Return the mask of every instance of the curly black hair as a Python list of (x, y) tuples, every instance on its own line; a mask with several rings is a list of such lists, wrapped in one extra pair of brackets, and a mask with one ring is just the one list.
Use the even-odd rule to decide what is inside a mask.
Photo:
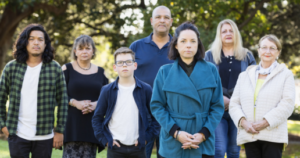
[(42, 25), (38, 24), (29, 24), (29, 25), (25, 27), (25, 28), (20, 34), (18, 37), (18, 38), (14, 45), (14, 50), (13, 55), (17, 62), (23, 63), (27, 63), (26, 62), (29, 56), (28, 53), (27, 49), (28, 41), (30, 34), (32, 31), (36, 30), (40, 31), (44, 33), (44, 37), (46, 46), (44, 52), (42, 53), (42, 57), (43, 63), (47, 63), (51, 62), (54, 58), (54, 53), (55, 53), (54, 49), (51, 45), (51, 41), (49, 36)]

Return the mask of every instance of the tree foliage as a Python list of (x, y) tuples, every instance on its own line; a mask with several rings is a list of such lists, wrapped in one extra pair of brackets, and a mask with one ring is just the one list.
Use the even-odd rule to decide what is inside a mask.
[[(100, 48), (100, 45), (110, 43), (110, 45), (105, 49), (110, 49), (110, 52), (115, 49), (126, 43), (128, 39), (127, 37), (120, 33), (120, 29), (125, 23), (129, 25), (135, 20), (135, 15), (125, 18), (121, 18), (120, 14), (129, 9), (142, 8), (146, 8), (143, 0), (138, 3), (134, 0), (131, 0), (124, 2), (120, 0), (97, 0), (93, 1), (85, 0), (9, 0), (0, 0), (0, 31), (1, 29), (0, 38), (0, 55), (1, 59), (0, 64), (0, 71), (7, 60), (11, 60), (11, 56), (13, 41), (15, 41), (17, 36), (26, 25), (30, 23), (40, 23), (45, 27), (53, 42), (52, 44), (56, 49), (56, 60), (62, 64), (69, 61), (69, 55), (74, 39), (81, 34), (86, 34), (98, 39), (103, 36), (100, 41), (94, 41)], [(8, 58), (5, 57), (8, 53)]]
[(300, 66), (296, 66), (300, 64), (300, 17), (300, 0), (294, 0), (285, 1), (277, 0), (242, 0), (238, 1), (220, 0), (211, 0), (207, 1), (201, 0), (187, 0), (183, 1), (165, 0), (160, 0), (156, 5), (147, 7), (149, 8), (143, 11), (145, 23), (143, 35), (138, 36), (147, 36), (152, 30), (149, 19), (151, 18), (151, 12), (154, 7), (161, 5), (169, 7), (174, 21), (171, 33), (174, 31), (177, 26), (186, 21), (192, 21), (199, 28), (201, 39), (207, 49), (209, 49), (209, 45), (213, 42), (216, 34), (216, 29), (219, 22), (225, 19), (232, 19), (238, 26), (242, 36), (244, 46), (252, 51), (257, 59), (257, 54), (258, 42), (261, 37), (267, 34), (274, 34), (282, 41), (283, 49), (280, 58), (281, 61), (286, 63), (290, 68), (293, 68), (295, 74), (300, 77)]
[[(118, 0), (97, 0), (93, 1), (85, 0), (0, 0), (0, 70), (7, 61), (12, 59), (12, 46), (17, 36), (26, 25), (30, 23), (39, 23), (45, 26), (51, 38), (56, 49), (56, 60), (62, 64), (68, 62), (72, 45), (75, 38), (81, 34), (86, 34), (92, 36), (98, 48), (100, 55), (97, 59), (98, 64), (106, 68), (112, 74), (111, 66), (112, 62), (112, 58), (110, 54), (117, 48), (121, 46), (129, 46), (131, 42), (149, 35), (152, 31), (150, 20), (152, 10), (159, 5), (164, 5), (170, 8), (174, 22), (171, 30), (171, 34), (180, 23), (187, 21), (191, 21), (195, 23), (201, 34), (201, 38), (207, 50), (215, 37), (217, 24), (222, 20), (228, 18), (234, 20), (240, 29), (245, 47), (251, 50), (256, 57), (258, 40), (266, 34), (272, 33), (279, 37), (283, 45), (283, 49), (280, 58), (280, 60), (288, 65), (299, 78), (300, 76), (300, 29), (300, 0), (242, 0), (238, 1), (220, 0), (187, 0), (183, 1), (165, 0), (160, 0), (154, 5), (150, 3), (146, 6), (144, 0), (130, 0), (126, 1)], [(134, 9), (140, 9), (143, 15), (142, 21), (144, 21), (143, 33), (133, 35), (131, 31), (126, 34), (121, 33), (121, 29), (125, 26), (134, 26), (140, 30), (137, 19), (139, 15), (135, 13), (125, 17), (120, 16), (126, 12)]]

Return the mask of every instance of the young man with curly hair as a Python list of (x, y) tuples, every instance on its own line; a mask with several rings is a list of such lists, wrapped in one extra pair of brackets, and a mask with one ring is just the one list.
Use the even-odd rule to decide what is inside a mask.
[[(30, 24), (21, 32), (15, 44), (14, 57), (16, 59), (8, 63), (3, 70), (0, 80), (0, 127), (2, 131), (8, 138), (10, 154), (12, 158), (21, 157), (29, 157), (30, 152), (33, 157), (51, 158), (52, 147), (59, 149), (63, 144), (63, 133), (67, 115), (68, 103), (64, 76), (60, 66), (57, 62), (53, 61), (54, 55), (54, 50), (51, 46), (51, 42), (49, 36), (43, 27), (38, 24)], [(57, 119), (57, 124), (54, 130), (54, 112), (55, 106), (58, 106)], [(9, 106), (7, 114), (6, 112), (6, 103), (9, 95)]]

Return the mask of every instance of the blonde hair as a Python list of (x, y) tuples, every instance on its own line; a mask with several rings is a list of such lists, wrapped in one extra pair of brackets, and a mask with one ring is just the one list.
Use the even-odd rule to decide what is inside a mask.
[(90, 36), (86, 35), (81, 35), (75, 39), (74, 42), (72, 49), (71, 57), (73, 60), (77, 60), (77, 56), (75, 55), (75, 51), (77, 47), (82, 48), (86, 47), (87, 46), (91, 46), (93, 50), (93, 54), (92, 59), (94, 59), (96, 55), (96, 53), (95, 55), (96, 49), (95, 44), (93, 40)]
[(259, 41), (259, 49), (261, 46), (260, 47), (261, 42), (265, 39), (269, 39), (268, 40), (274, 43), (279, 51), (280, 53), (282, 49), (282, 46), (280, 41), (276, 36), (272, 34), (270, 34), (263, 36)]
[(221, 61), (221, 54), (222, 44), (221, 33), (221, 29), (224, 24), (230, 24), (233, 31), (234, 51), (234, 55), (237, 60), (244, 60), (247, 56), (248, 49), (244, 48), (242, 45), (242, 39), (239, 31), (237, 25), (233, 21), (229, 19), (224, 19), (226, 20), (221, 21), (218, 25), (216, 34), (215, 39), (211, 45), (210, 47), (210, 51), (212, 52), (213, 59), (216, 64), (219, 64)]

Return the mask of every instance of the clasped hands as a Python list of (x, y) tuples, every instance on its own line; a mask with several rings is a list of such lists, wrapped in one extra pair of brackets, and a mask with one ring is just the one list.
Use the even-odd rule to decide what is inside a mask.
[[(203, 142), (204, 140), (204, 138), (202, 134), (198, 133), (193, 134), (193, 135), (184, 131), (180, 131), (179, 135), (178, 133), (177, 139), (181, 144), (182, 142), (182, 147), (180, 148), (187, 149), (195, 149), (199, 148), (199, 144)], [(178, 131), (179, 133), (178, 129), (174, 134), (174, 137), (175, 139)]]
[(252, 123), (248, 121), (245, 118), (241, 118), (241, 119), (240, 123), (242, 127), (246, 130), (246, 132), (254, 134), (258, 134), (259, 132), (260, 131), (264, 129), (269, 126), (269, 124), (267, 120), (263, 119), (263, 120)]
[(97, 100), (96, 102), (91, 102), (91, 100), (84, 100), (80, 101), (74, 100), (72, 104), (79, 110), (81, 110), (83, 114), (87, 114), (93, 112), (95, 109), (97, 104)]

